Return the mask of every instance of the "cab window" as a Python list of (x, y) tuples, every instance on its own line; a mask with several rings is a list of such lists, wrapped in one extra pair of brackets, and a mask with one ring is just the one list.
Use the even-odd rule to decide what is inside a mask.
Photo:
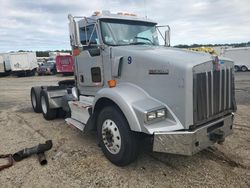
[(94, 24), (86, 26), (86, 30), (85, 27), (80, 28), (80, 40), (82, 45), (87, 45), (88, 43), (91, 44), (99, 44), (99, 41), (95, 27), (95, 25)]

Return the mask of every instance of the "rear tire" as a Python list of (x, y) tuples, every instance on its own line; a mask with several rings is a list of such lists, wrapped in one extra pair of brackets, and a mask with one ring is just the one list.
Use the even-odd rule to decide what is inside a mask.
[(57, 113), (57, 109), (53, 109), (49, 107), (49, 103), (48, 96), (45, 90), (42, 90), (41, 93), (40, 97), (41, 101), (40, 104), (41, 102), (41, 107), (43, 115), (46, 120), (52, 120), (56, 118)]
[(236, 65), (234, 67), (235, 72), (236, 72), (240, 71), (240, 67)]
[(99, 143), (106, 158), (114, 164), (118, 166), (124, 166), (129, 164), (134, 161), (137, 157), (138, 153), (138, 144), (139, 142), (136, 133), (131, 131), (128, 123), (125, 117), (119, 108), (114, 106), (109, 106), (102, 109), (98, 117), (97, 127), (98, 137)]
[(249, 69), (245, 66), (242, 66), (241, 69), (241, 71), (245, 72)]
[(35, 92), (35, 90), (32, 86), (30, 94), (31, 98), (31, 101), (33, 109), (36, 113), (40, 113), (42, 112), (41, 108), (41, 104), (40, 101), (41, 103), (39, 96), (38, 96), (39, 94)]

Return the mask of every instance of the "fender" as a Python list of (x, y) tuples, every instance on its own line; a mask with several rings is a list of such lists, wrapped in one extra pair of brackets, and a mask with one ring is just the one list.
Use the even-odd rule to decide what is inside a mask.
[[(118, 86), (111, 88), (104, 88), (98, 91), (95, 97), (93, 104), (93, 110), (97, 102), (103, 98), (107, 98), (113, 101), (121, 110), (125, 116), (129, 124), (131, 130), (138, 132), (143, 132), (147, 134), (152, 134), (157, 131), (165, 130), (171, 126), (171, 129), (178, 129), (183, 128), (178, 121), (174, 115), (166, 105), (155, 99), (150, 96), (149, 94), (139, 87), (133, 84), (129, 83), (122, 83), (116, 85)], [(168, 117), (166, 121), (159, 122), (154, 125), (145, 125), (144, 121), (145, 117), (145, 112), (151, 110), (161, 108), (163, 108), (166, 107), (169, 113)]]

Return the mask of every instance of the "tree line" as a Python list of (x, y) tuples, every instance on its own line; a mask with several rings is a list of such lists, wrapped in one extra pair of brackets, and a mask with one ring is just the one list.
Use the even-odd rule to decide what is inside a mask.
[[(182, 48), (190, 48), (203, 47), (201, 46), (208, 47), (224, 46), (241, 47), (250, 47), (250, 40), (249, 42), (241, 43), (232, 43), (228, 44), (230, 43), (220, 44), (194, 44), (190, 45), (182, 44), (176, 45), (173, 47)], [(52, 51), (49, 50), (45, 51), (36, 51), (36, 56), (39, 57), (49, 57), (49, 52), (55, 52), (70, 53), (71, 55), (71, 50), (58, 50)], [(28, 51), (20, 50), (17, 52), (31, 52), (33, 51)]]
[(57, 50), (53, 51), (36, 51), (36, 56), (39, 57), (49, 57), (49, 52), (55, 52), (70, 53), (71, 55), (71, 50)]
[[(36, 56), (39, 57), (49, 57), (49, 53), (51, 52), (55, 52), (70, 53), (71, 55), (71, 50), (57, 50), (53, 51), (47, 50), (49, 51), (36, 51)], [(32, 52), (34, 51), (22, 50), (17, 51), (20, 52)], [(13, 52), (15, 51), (10, 51)]]
[(202, 46), (206, 47), (210, 47), (223, 46), (239, 47), (250, 47), (250, 40), (249, 42), (243, 43), (232, 43), (228, 44), (230, 43), (220, 44), (194, 44), (190, 45), (182, 44), (176, 45), (173, 47), (182, 48), (191, 48), (202, 47)]

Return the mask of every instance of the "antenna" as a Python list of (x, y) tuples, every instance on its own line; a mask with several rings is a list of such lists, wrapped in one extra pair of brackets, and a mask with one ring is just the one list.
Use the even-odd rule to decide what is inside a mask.
[(147, 18), (147, 14), (146, 5), (146, 0), (144, 0), (144, 6), (145, 14), (145, 18)]

